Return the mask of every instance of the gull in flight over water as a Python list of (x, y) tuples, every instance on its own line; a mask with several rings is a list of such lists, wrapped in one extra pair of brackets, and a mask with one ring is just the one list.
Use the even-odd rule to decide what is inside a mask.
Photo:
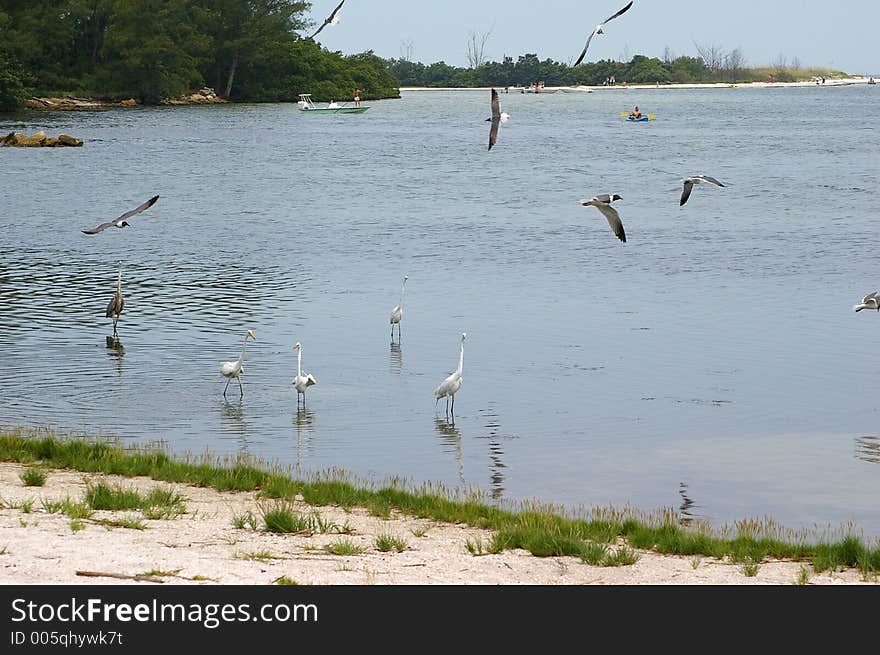
[(716, 185), (723, 188), (725, 185), (713, 177), (701, 174), (684, 179), (683, 184), (683, 189), (680, 201), (680, 206), (683, 206), (687, 201), (693, 189), (694, 185), (706, 182)]
[(586, 54), (593, 36), (597, 34), (604, 34), (604, 30), (603, 28), (606, 23), (620, 16), (630, 9), (634, 2), (631, 0), (627, 5), (601, 23), (597, 25), (589, 36), (582, 52), (573, 66), (579, 65), (583, 60)]
[(612, 203), (623, 198), (617, 194), (599, 194), (590, 199), (583, 199), (580, 201), (583, 206), (594, 206), (604, 215), (613, 231), (620, 241), (626, 242), (626, 237), (623, 225), (616, 209), (612, 208)]
[(491, 122), (488, 147), (488, 151), (492, 149), (496, 142), (500, 123), (506, 123), (509, 119), (509, 114), (506, 112), (501, 112), (497, 91), (493, 88), (491, 91), (491, 108), (492, 116), (485, 120)]
[(326, 18), (320, 27), (312, 34), (310, 38), (314, 38), (316, 36), (328, 25), (335, 25), (339, 22), (339, 18), (337, 14), (344, 4), (345, 0), (342, 0), (336, 7), (333, 11), (328, 18)]
[(853, 311), (858, 312), (864, 309), (875, 309), (880, 311), (880, 292), (874, 292), (863, 297), (863, 298), (860, 304), (854, 305)]
[(81, 230), (86, 234), (96, 234), (110, 227), (123, 228), (129, 226), (128, 219), (144, 211), (153, 205), (159, 199), (159, 194), (151, 198), (138, 207), (121, 215), (112, 221), (101, 224), (90, 230)]

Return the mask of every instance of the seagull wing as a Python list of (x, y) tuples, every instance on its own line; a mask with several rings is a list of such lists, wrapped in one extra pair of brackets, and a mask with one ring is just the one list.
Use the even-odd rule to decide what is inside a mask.
[(594, 197), (594, 199), (606, 204), (610, 204), (612, 202), (610, 194), (599, 194)]
[(589, 47), (591, 41), (593, 37), (596, 33), (596, 28), (591, 33), (588, 38), (585, 46), (583, 50), (577, 60), (573, 65), (573, 67), (578, 65), (581, 63), (585, 56)]
[(693, 188), (694, 184), (691, 180), (685, 180), (683, 184), (683, 190), (680, 201), (680, 206), (683, 206), (687, 201), (690, 195)]
[(724, 187), (725, 185), (716, 179), (710, 176), (704, 175), (700, 175), (699, 177), (703, 180), (711, 183), (721, 187)]
[(595, 207), (604, 215), (608, 222), (614, 233), (622, 242), (626, 242), (626, 237), (623, 225), (617, 211), (612, 206), (593, 197), (587, 204)]
[(92, 235), (93, 234), (97, 234), (105, 229), (114, 225), (113, 221), (101, 224), (90, 230), (81, 230), (83, 233)]
[(157, 195), (152, 197), (138, 207), (119, 216), (113, 223), (130, 218), (144, 211), (153, 205), (159, 199), (159, 195)]
[(499, 101), (497, 91), (493, 88), (491, 91), (491, 109), (492, 113), (488, 147), (488, 151), (495, 145), (501, 120)]
[(870, 299), (874, 299), (878, 297), (878, 293), (880, 293), (880, 292), (874, 292), (863, 297), (862, 302), (863, 304), (868, 302)]
[(601, 23), (601, 26), (608, 22), (620, 16), (629, 10), (633, 4), (633, 0), (631, 0), (628, 4), (616, 13), (611, 16)]

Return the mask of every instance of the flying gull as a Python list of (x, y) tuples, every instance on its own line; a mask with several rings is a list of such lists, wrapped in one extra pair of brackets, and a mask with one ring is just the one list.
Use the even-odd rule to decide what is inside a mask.
[(488, 150), (492, 149), (496, 142), (500, 123), (505, 122), (510, 118), (508, 112), (501, 112), (499, 102), (497, 91), (493, 88), (491, 91), (491, 105), (492, 117), (485, 120), (491, 122), (489, 138)]
[(594, 35), (599, 34), (604, 34), (603, 28), (606, 23), (620, 16), (630, 9), (634, 2), (631, 0), (625, 7), (614, 14), (598, 25), (596, 26), (588, 38), (584, 48), (574, 65), (575, 66), (579, 65), (584, 58), (587, 52), (587, 50)]
[(722, 187), (726, 186), (725, 185), (713, 177), (701, 174), (684, 179), (683, 184), (683, 190), (680, 201), (680, 206), (683, 206), (689, 198), (694, 185), (706, 182)]
[(861, 303), (854, 306), (853, 309), (856, 313), (864, 309), (875, 309), (880, 311), (880, 292), (874, 292), (863, 297)]
[(619, 194), (599, 194), (588, 200), (583, 198), (580, 202), (584, 206), (594, 206), (604, 215), (613, 231), (620, 241), (626, 242), (626, 237), (623, 225), (618, 213), (612, 206), (612, 202), (623, 199)]
[(112, 221), (101, 224), (90, 230), (81, 230), (86, 234), (96, 234), (110, 227), (114, 227), (121, 228), (129, 226), (128, 219), (144, 211), (153, 205), (159, 199), (159, 194), (151, 198), (138, 207), (121, 215)]
[(342, 0), (336, 7), (333, 11), (328, 18), (326, 18), (320, 27), (312, 34), (310, 38), (314, 38), (316, 36), (328, 25), (336, 25), (339, 21), (337, 14), (343, 5), (346, 0)]

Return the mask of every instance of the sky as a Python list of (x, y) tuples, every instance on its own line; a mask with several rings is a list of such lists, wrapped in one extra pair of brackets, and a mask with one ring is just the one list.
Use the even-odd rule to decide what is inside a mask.
[[(594, 37), (585, 61), (631, 58), (635, 54), (662, 57), (667, 44), (676, 55), (696, 55), (695, 43), (727, 49), (741, 48), (750, 67), (774, 64), (783, 56), (790, 62), (797, 57), (803, 66), (829, 67), (855, 74), (880, 74), (880, 50), (876, 47), (880, 15), (879, 0), (666, 0), (636, 0), (630, 11), (606, 25), (606, 34)], [(401, 58), (404, 40), (412, 43), (412, 60), (430, 63), (442, 60), (451, 65), (466, 66), (468, 32), (483, 34), (492, 30), (485, 49), (489, 59), (500, 61), (502, 57), (536, 52), (539, 58), (574, 63), (594, 26), (624, 7), (626, 0), (348, 0), (339, 13), (340, 23), (325, 28), (315, 39), (328, 49), (349, 54), (371, 50), (385, 58)], [(339, 2), (335, 0), (312, 0), (311, 18), (319, 25)]]

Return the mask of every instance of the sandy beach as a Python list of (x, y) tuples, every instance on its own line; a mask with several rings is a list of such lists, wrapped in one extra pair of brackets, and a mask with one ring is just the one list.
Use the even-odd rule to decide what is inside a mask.
[[(583, 92), (629, 90), (639, 90), (654, 89), (658, 90), (681, 89), (752, 88), (778, 88), (818, 86), (822, 87), (870, 84), (870, 77), (853, 77), (851, 78), (827, 78), (825, 83), (817, 85), (815, 81), (781, 82), (755, 82), (734, 84), (730, 83), (684, 83), (662, 84), (628, 84), (618, 83), (612, 86), (597, 85), (593, 86), (582, 85), (578, 86), (545, 86), (543, 91)], [(491, 87), (401, 87), (399, 91), (458, 91), (477, 90), (488, 91)], [(521, 87), (509, 87), (509, 93), (520, 92)]]
[[(150, 479), (100, 476), (65, 470), (49, 470), (43, 487), (25, 487), (21, 480), (22, 465), (0, 463), (0, 584), (213, 584), (271, 584), (283, 576), (297, 583), (314, 585), (423, 584), (463, 585), (668, 584), (795, 584), (804, 566), (801, 562), (768, 561), (761, 564), (755, 576), (747, 576), (742, 565), (706, 558), (667, 556), (641, 550), (634, 565), (615, 567), (590, 566), (573, 557), (538, 558), (521, 549), (498, 554), (472, 555), (466, 543), (488, 543), (491, 531), (394, 514), (389, 520), (372, 516), (364, 510), (309, 506), (297, 501), (299, 512), (318, 512), (323, 520), (344, 527), (344, 532), (306, 535), (272, 534), (259, 529), (233, 527), (232, 518), (249, 512), (260, 518), (260, 507), (272, 504), (251, 493), (225, 492), (179, 484), (158, 483)], [(149, 520), (135, 512), (97, 511), (74, 531), (67, 515), (47, 512), (42, 501), (82, 500), (88, 483), (100, 482), (146, 492), (157, 486), (173, 490), (186, 498), (186, 512), (175, 519)], [(809, 584), (863, 584), (858, 570), (816, 574), (809, 569)], [(378, 535), (392, 535), (406, 542), (402, 552), (382, 552), (375, 546)], [(365, 549), (357, 555), (333, 555), (322, 547), (342, 540)], [(108, 519), (138, 518), (146, 529), (107, 526)], [(84, 577), (77, 571), (103, 575)]]

